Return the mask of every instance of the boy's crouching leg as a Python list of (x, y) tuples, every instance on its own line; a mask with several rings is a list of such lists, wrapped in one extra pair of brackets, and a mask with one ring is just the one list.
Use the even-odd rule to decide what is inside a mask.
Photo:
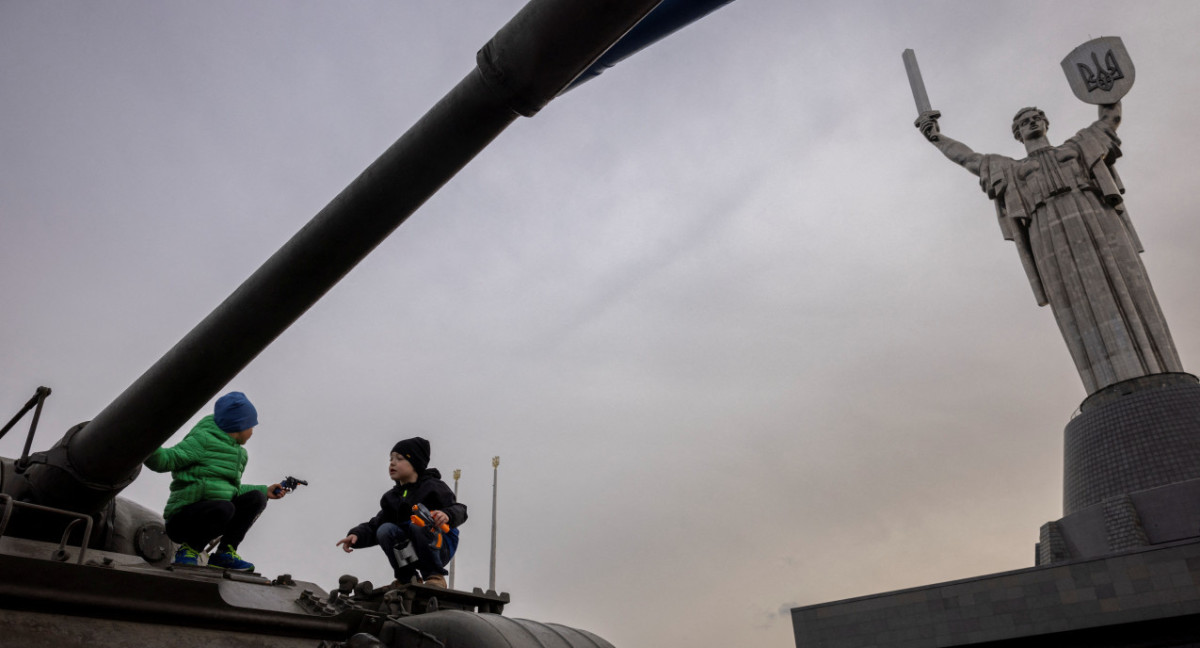
[(414, 547), (420, 560), (416, 565), (425, 579), (426, 584), (445, 587), (445, 581), (443, 577), (448, 574), (445, 565), (449, 561), (451, 554), (448, 544), (444, 536), (440, 547), (434, 546), (437, 538), (422, 529), (409, 525), (412, 533)]
[(248, 531), (266, 507), (267, 497), (262, 491), (252, 490), (235, 497), (230, 501), (235, 512), (223, 531), (221, 542), (210, 556), (208, 566), (237, 571), (254, 571), (254, 564), (244, 559), (238, 554), (237, 549)]
[(262, 491), (252, 490), (231, 499), (235, 510), (234, 515), (225, 528), (222, 543), (230, 545), (235, 549), (239, 546), (246, 534), (267, 506), (267, 496)]

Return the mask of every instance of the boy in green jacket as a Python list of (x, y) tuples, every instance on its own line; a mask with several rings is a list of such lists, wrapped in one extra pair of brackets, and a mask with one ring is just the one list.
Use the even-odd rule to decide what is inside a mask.
[(171, 490), (164, 513), (167, 535), (180, 545), (172, 564), (196, 566), (200, 552), (213, 538), (222, 537), (221, 546), (209, 557), (208, 566), (239, 571), (253, 571), (255, 565), (242, 559), (235, 550), (266, 505), (268, 499), (281, 499), (286, 493), (277, 483), (269, 486), (241, 484), (241, 478), (249, 456), (244, 447), (258, 422), (256, 409), (242, 392), (231, 392), (216, 400), (213, 415), (203, 417), (180, 443), (170, 448), (158, 448), (143, 464), (152, 471), (172, 473)]

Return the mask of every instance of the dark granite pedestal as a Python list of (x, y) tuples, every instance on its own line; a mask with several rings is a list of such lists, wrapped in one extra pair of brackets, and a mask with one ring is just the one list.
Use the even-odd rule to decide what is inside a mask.
[(1043, 525), (1036, 551), (1036, 564), (1045, 565), (1072, 559), (1104, 556), (1115, 551), (1200, 537), (1200, 381), (1189, 373), (1152, 375), (1119, 383), (1089, 396), (1065, 429), (1063, 519)]

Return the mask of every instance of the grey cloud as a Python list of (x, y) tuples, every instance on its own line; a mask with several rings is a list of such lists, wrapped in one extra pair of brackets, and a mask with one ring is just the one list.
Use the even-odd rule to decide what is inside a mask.
[[(920, 140), (899, 52), (914, 47), (947, 131), (982, 150), (1019, 155), (1007, 127), (1014, 108), (1036, 102), (1052, 114), (1054, 139), (1085, 125), (1095, 112), (1070, 96), (1057, 61), (1090, 35), (1119, 33), (1138, 64), (1138, 83), (1127, 99), (1122, 172), (1148, 265), (1187, 367), (1200, 355), (1192, 277), (1199, 273), (1191, 172), (1200, 137), (1189, 108), (1200, 91), (1193, 43), (1200, 11), (1193, 3), (807, 3), (740, 0), (515, 124), (228, 386), (252, 394), (263, 422), (250, 447), (249, 482), (303, 475), (313, 486), (269, 508), (242, 551), (269, 573), (287, 572), (329, 586), (345, 571), (381, 581), (387, 564), (371, 551), (342, 557), (332, 543), (371, 512), (386, 482), (385, 453), (398, 438), (419, 432), (434, 441), (434, 466), (465, 470), (460, 492), (472, 511), (459, 557), (460, 584), (486, 585), (491, 456), (501, 454), (499, 586), (513, 593), (512, 615), (585, 627), (620, 646), (790, 644), (789, 607), (1028, 566), (1039, 526), (1060, 513), (1061, 428), (1084, 395), (1049, 311), (1035, 308), (1011, 245), (1002, 239), (977, 181)], [(509, 1), (460, 4), (406, 2), (205, 4), (136, 2), (0, 3), (0, 304), (0, 412), (15, 411), (39, 383), (54, 387), (36, 447), (94, 415), (234, 288), (470, 68), (476, 50), (521, 4)], [(164, 503), (168, 480), (144, 474), (126, 493), (153, 508)], [(9, 435), (0, 454), (19, 454), (21, 441)]]

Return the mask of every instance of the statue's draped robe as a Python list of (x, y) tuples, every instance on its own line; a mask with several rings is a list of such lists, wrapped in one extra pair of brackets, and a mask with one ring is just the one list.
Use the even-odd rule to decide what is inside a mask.
[(1015, 242), (1039, 305), (1049, 303), (1078, 370), (1089, 394), (1114, 383), (1148, 374), (1183, 371), (1182, 366), (1140, 256), (1141, 246), (1122, 203), (1122, 188), (1111, 164), (1120, 156), (1120, 142), (1111, 126), (1099, 120), (1059, 146), (1039, 149), (1020, 161), (997, 155), (983, 155), (979, 174), (983, 189), (995, 202), (1004, 237)]

